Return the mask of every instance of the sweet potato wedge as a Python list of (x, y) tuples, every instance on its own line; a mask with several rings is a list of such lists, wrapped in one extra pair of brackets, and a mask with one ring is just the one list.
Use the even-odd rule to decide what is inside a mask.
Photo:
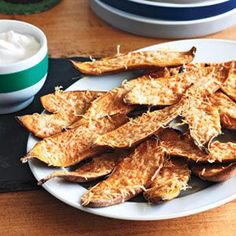
[(221, 85), (221, 89), (230, 97), (235, 101), (236, 101), (236, 61), (234, 61), (230, 62), (224, 63), (224, 66), (230, 69), (229, 75), (226, 81)]
[(209, 150), (210, 154), (208, 155), (209, 157), (209, 162), (213, 162), (217, 161), (222, 162), (231, 162), (236, 160), (236, 143), (234, 142), (228, 142), (224, 143), (217, 141), (215, 141), (210, 145)]
[(236, 103), (232, 100), (226, 95), (219, 91), (217, 92), (211, 96), (210, 95), (210, 100), (213, 106), (214, 106), (219, 109), (220, 118), (222, 126), (229, 129), (236, 130)]
[(72, 114), (59, 113), (55, 114), (41, 114), (35, 113), (31, 115), (18, 116), (17, 118), (22, 125), (35, 136), (39, 138), (45, 138), (56, 134), (61, 132), (62, 130), (67, 128), (71, 124), (79, 119), (79, 117)]
[(88, 122), (85, 122), (78, 127), (50, 137), (43, 140), (37, 143), (29, 152), (26, 156), (21, 159), (22, 162), (27, 162), (29, 159), (36, 158), (49, 165), (49, 166), (64, 167), (70, 166), (79, 162), (90, 156), (92, 156), (100, 153), (104, 151), (99, 148), (92, 148), (94, 142), (98, 136), (110, 131), (114, 129), (127, 122), (127, 118), (123, 115), (117, 115), (112, 117), (105, 117), (101, 119), (97, 120), (92, 120)]
[(94, 60), (90, 62), (78, 62), (74, 61), (72, 62), (75, 68), (81, 72), (85, 74), (96, 75), (119, 72), (128, 70), (149, 68), (160, 67), (177, 66), (190, 63), (193, 60), (196, 50), (195, 46), (188, 51), (183, 52), (169, 51), (160, 50), (156, 51), (132, 52), (125, 54), (118, 54), (112, 57), (104, 58), (100, 60)]
[(115, 152), (117, 153), (105, 153), (95, 157), (92, 160), (78, 168), (73, 171), (62, 170), (56, 171), (47, 176), (39, 181), (38, 184), (41, 185), (53, 178), (61, 178), (67, 181), (72, 182), (88, 182), (110, 174), (120, 160), (124, 157), (124, 153), (119, 153)]
[(183, 159), (179, 159), (175, 158), (177, 159), (172, 159), (170, 160), (166, 159), (163, 166), (160, 171), (158, 175), (155, 178), (148, 189), (144, 193), (144, 197), (150, 202), (155, 204), (164, 201), (170, 200), (177, 197), (180, 193), (181, 191), (186, 189), (187, 188), (187, 184), (191, 174), (190, 168), (189, 170), (186, 160)]
[(226, 79), (227, 73), (222, 70), (217, 71), (213, 70), (213, 72), (207, 76), (201, 79), (189, 88), (187, 90), (185, 94), (178, 103), (169, 107), (156, 111), (148, 113), (145, 113), (141, 116), (131, 121), (115, 130), (100, 137), (96, 140), (95, 144), (99, 146), (107, 146), (115, 148), (127, 148), (133, 146), (154, 133), (161, 127), (166, 125), (179, 115), (183, 116), (185, 122), (190, 126), (190, 133), (199, 147), (203, 147), (203, 144), (207, 143), (221, 132), (220, 117), (217, 109), (211, 106), (207, 97), (207, 95), (214, 93), (220, 86), (219, 80)]
[(59, 90), (47, 95), (45, 95), (40, 98), (42, 105), (44, 109), (52, 113), (71, 113), (75, 115), (77, 115), (84, 114), (90, 105), (90, 103), (98, 97), (102, 95), (105, 92), (89, 91), (65, 91)]
[[(105, 116), (109, 116), (117, 114), (126, 114), (135, 108), (133, 107), (135, 106), (131, 106), (124, 104), (123, 99), (123, 95), (126, 90), (123, 88), (117, 88), (110, 91), (93, 101), (90, 107), (84, 115), (83, 120), (97, 119), (101, 118)], [(80, 121), (73, 123), (70, 127), (70, 128), (74, 128), (80, 125)]]
[(192, 100), (188, 105), (182, 112), (182, 116), (184, 117), (184, 122), (188, 124), (190, 130), (190, 134), (196, 144), (200, 149), (204, 149), (206, 143), (208, 146), (214, 137), (218, 136), (221, 132), (220, 117), (217, 107), (212, 107), (211, 104), (194, 100)]
[(212, 139), (217, 136), (221, 133), (220, 117), (218, 109), (211, 104), (209, 100), (209, 96), (211, 96), (221, 85), (216, 81), (214, 77), (207, 77), (198, 81), (186, 91), (182, 98), (184, 102), (181, 114), (183, 117), (183, 122), (188, 124), (191, 136), (198, 147), (203, 149), (205, 144), (209, 145)]
[(136, 118), (131, 120), (122, 126), (97, 138), (95, 144), (99, 146), (107, 146), (115, 148), (128, 148), (133, 146), (139, 143), (156, 132), (164, 126), (165, 126), (179, 115), (181, 111), (182, 106), (181, 102), (172, 106), (164, 108), (164, 109), (151, 112), (144, 113), (144, 114)]
[(121, 161), (116, 167), (110, 176), (105, 180), (99, 183), (93, 187), (87, 192), (83, 195), (81, 199), (81, 203), (83, 206), (94, 207), (103, 207), (121, 203), (133, 197), (148, 187), (153, 179), (157, 174), (162, 166), (164, 161), (164, 154), (162, 150), (159, 146), (158, 141), (154, 139), (150, 139), (141, 144), (128, 156)]
[(209, 155), (199, 149), (194, 143), (193, 139), (191, 138), (189, 134), (182, 135), (178, 135), (174, 130), (170, 129), (166, 129), (161, 132), (157, 133), (160, 139), (160, 144), (167, 154), (174, 156), (179, 156), (187, 158), (192, 161), (197, 162), (231, 162), (236, 160), (236, 143), (229, 142), (223, 143), (216, 141), (211, 144), (209, 148)]
[(62, 130), (67, 128), (73, 123), (81, 119), (82, 116), (88, 108), (93, 100), (105, 93), (106, 92), (88, 91), (65, 91), (59, 90), (54, 93), (46, 95), (41, 98), (41, 102), (45, 109), (56, 114), (41, 114), (35, 113), (31, 115), (19, 116), (17, 118), (24, 127), (31, 132), (37, 137), (42, 138), (46, 138), (61, 132)]
[[(162, 69), (151, 73), (137, 78), (124, 83), (119, 87), (112, 90), (99, 97), (91, 103), (91, 105), (84, 115), (83, 118), (85, 120), (95, 119), (100, 118), (105, 116), (109, 116), (117, 114), (126, 114), (135, 109), (137, 107), (135, 106), (129, 105), (124, 103), (123, 99), (125, 94), (132, 88), (138, 84), (142, 84), (145, 80), (150, 80), (150, 75), (154, 78), (164, 77), (169, 75), (170, 71), (169, 69)], [(76, 126), (80, 125), (80, 121), (78, 121), (71, 125), (71, 128), (78, 127)]]
[(229, 76), (229, 70), (220, 65), (213, 67), (212, 73), (205, 77), (203, 77), (197, 81), (188, 89), (186, 91), (182, 98), (184, 100), (184, 104), (181, 115), (184, 117), (183, 121), (188, 124), (190, 130), (190, 134), (196, 144), (200, 148), (205, 149), (205, 145), (209, 145), (212, 140), (221, 133), (220, 117), (218, 109), (210, 103), (209, 97), (216, 92)]
[(236, 163), (234, 162), (235, 163), (225, 164), (196, 164), (191, 167), (192, 172), (197, 176), (202, 179), (207, 181), (216, 182), (220, 182), (225, 181), (236, 175)]
[(150, 105), (154, 106), (159, 105), (171, 105), (178, 102), (187, 88), (198, 80), (205, 76), (212, 73), (212, 68), (203, 68), (199, 70), (192, 70), (188, 72), (178, 74), (171, 77), (161, 78), (157, 79), (150, 76), (150, 80), (146, 80), (141, 83), (137, 83), (136, 86), (131, 89), (124, 97), (124, 102), (129, 104), (138, 105), (136, 104), (145, 105)]

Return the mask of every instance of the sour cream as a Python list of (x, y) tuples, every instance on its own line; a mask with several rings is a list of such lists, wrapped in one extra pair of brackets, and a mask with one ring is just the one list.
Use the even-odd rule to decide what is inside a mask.
[(27, 34), (23, 34), (13, 31), (7, 31), (9, 32), (4, 32), (0, 33), (0, 64), (9, 64), (21, 61), (30, 57), (34, 55), (40, 48), (40, 44), (36, 39), (36, 38), (32, 36)]

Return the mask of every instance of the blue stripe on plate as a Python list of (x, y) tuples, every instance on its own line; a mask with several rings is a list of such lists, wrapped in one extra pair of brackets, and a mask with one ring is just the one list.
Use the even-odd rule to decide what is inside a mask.
[(231, 0), (213, 5), (204, 6), (190, 7), (167, 7), (152, 5), (145, 4), (131, 1), (127, 0), (101, 0), (99, 1), (118, 9), (130, 13), (142, 16), (147, 17), (164, 20), (180, 21), (184, 21), (201, 19), (216, 16), (227, 12), (235, 8), (236, 8), (236, 0)]

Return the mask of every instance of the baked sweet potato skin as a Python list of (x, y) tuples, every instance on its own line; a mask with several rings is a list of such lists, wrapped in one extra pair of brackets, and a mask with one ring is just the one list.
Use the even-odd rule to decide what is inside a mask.
[(76, 115), (84, 114), (85, 112), (89, 107), (91, 102), (97, 98), (98, 97), (105, 93), (106, 92), (90, 91), (67, 91), (57, 90), (59, 91), (55, 91), (55, 93), (51, 93), (47, 95), (42, 96), (40, 99), (41, 103), (45, 110), (46, 110), (52, 113), (72, 113)]
[(35, 136), (39, 138), (46, 138), (61, 132), (64, 128), (65, 129), (80, 118), (80, 117), (76, 116), (73, 114), (58, 113), (56, 114), (41, 114), (35, 113), (31, 115), (18, 116), (17, 118), (21, 125), (24, 127)]
[(136, 84), (124, 97), (125, 103), (133, 105), (149, 105), (153, 106), (162, 105), (171, 105), (178, 102), (187, 89), (193, 84), (200, 81), (205, 77), (212, 76), (220, 83), (224, 84), (229, 76), (230, 69), (222, 64), (216, 64), (205, 67), (205, 63), (196, 63), (194, 64), (189, 64), (185, 66), (183, 72), (181, 68), (169, 68), (169, 73), (166, 73), (165, 77), (161, 78), (160, 76), (157, 81), (156, 76), (149, 75), (150, 80), (139, 81), (141, 82)]
[(213, 139), (221, 133), (220, 115), (218, 109), (211, 104), (209, 98), (213, 94), (219, 89), (221, 84), (228, 78), (229, 71), (223, 67), (220, 66), (212, 69), (212, 73), (207, 76), (200, 79), (189, 88), (183, 96), (181, 100), (184, 100), (184, 103), (181, 114), (183, 117), (183, 121), (189, 126), (190, 134), (196, 144), (199, 148), (204, 149), (205, 145), (209, 145)]
[(148, 113), (146, 113), (122, 126), (115, 130), (100, 137), (96, 140), (95, 144), (99, 146), (107, 146), (115, 148), (128, 148), (140, 142), (144, 139), (151, 135), (174, 119), (179, 115), (184, 116), (184, 122), (188, 124), (190, 129), (190, 133), (197, 145), (202, 149), (206, 143), (207, 144), (215, 137), (221, 133), (220, 117), (217, 109), (211, 106), (208, 97), (220, 88), (220, 82), (225, 80), (228, 75), (228, 71), (220, 68), (215, 69), (211, 69), (211, 73), (200, 79), (195, 84), (188, 88), (186, 92), (178, 103), (160, 110)]
[(105, 93), (104, 92), (88, 91), (69, 91), (67, 92), (59, 90), (54, 93), (46, 95), (41, 97), (41, 101), (44, 108), (55, 114), (41, 114), (35, 113), (31, 115), (18, 116), (17, 118), (20, 123), (35, 136), (39, 138), (46, 138), (61, 132), (62, 130), (67, 128), (73, 123), (81, 119), (82, 116), (88, 108), (93, 100)]
[(126, 116), (122, 115), (118, 115), (111, 117), (105, 117), (101, 119), (97, 120), (92, 120), (88, 122), (83, 123), (78, 127), (53, 136), (45, 139), (37, 143), (21, 161), (25, 162), (32, 158), (36, 158), (50, 166), (65, 167), (73, 165), (91, 156), (104, 152), (104, 149), (100, 148), (93, 147), (94, 142), (98, 136), (117, 128), (128, 120)]
[[(150, 76), (154, 77), (155, 78), (164, 77), (169, 75), (169, 73), (172, 73), (174, 69), (159, 69), (154, 72), (151, 72), (151, 73), (123, 83), (120, 87), (114, 89), (106, 93), (99, 97), (91, 103), (91, 105), (84, 115), (83, 120), (97, 119), (105, 116), (109, 116), (117, 114), (126, 114), (135, 109), (137, 107), (135, 106), (129, 105), (124, 103), (123, 99), (127, 92), (132, 88), (138, 84), (142, 84), (145, 80), (150, 80)], [(73, 128), (79, 125), (80, 125), (80, 121), (74, 123), (74, 124), (70, 126)]]
[(160, 144), (167, 154), (174, 156), (179, 156), (187, 158), (194, 162), (201, 162), (205, 163), (212, 162), (231, 162), (236, 160), (236, 143), (230, 142), (224, 143), (218, 142), (220, 141), (215, 141), (210, 145), (209, 150), (209, 154), (207, 154), (198, 148), (189, 134), (181, 135), (172, 129), (166, 129), (159, 133), (158, 134), (160, 140)]
[(228, 142), (224, 143), (217, 141), (215, 141), (210, 145), (209, 150), (209, 162), (216, 162), (214, 161), (223, 162), (231, 162), (236, 160), (236, 143), (234, 142)]
[(235, 163), (225, 164), (194, 164), (191, 168), (192, 172), (197, 176), (203, 180), (213, 182), (220, 182), (225, 181), (231, 178), (236, 175), (236, 163), (234, 162)]
[(236, 130), (236, 103), (223, 93), (219, 91), (211, 96), (210, 97), (210, 101), (212, 105), (216, 107), (219, 111), (220, 116), (220, 120), (223, 127), (234, 130)]
[(189, 170), (186, 160), (179, 158), (180, 159), (176, 158), (174, 159), (165, 159), (164, 164), (160, 171), (153, 181), (148, 189), (144, 193), (144, 197), (150, 202), (154, 204), (159, 203), (163, 201), (171, 200), (175, 198), (179, 195), (181, 191), (186, 189), (187, 188), (187, 184), (191, 174), (190, 168)]
[(225, 93), (235, 101), (236, 101), (236, 61), (233, 61), (224, 63), (222, 64), (230, 70), (229, 75), (227, 79), (221, 86), (222, 91)]
[(100, 60), (95, 60), (88, 62), (80, 62), (72, 61), (74, 67), (84, 74), (97, 75), (111, 73), (119, 72), (128, 70), (139, 69), (151, 68), (160, 67), (177, 66), (190, 63), (193, 60), (196, 50), (195, 46), (188, 51), (184, 52), (166, 51), (162, 50), (154, 51), (132, 52), (125, 54), (118, 54), (112, 57), (104, 58)]
[(116, 129), (97, 138), (94, 145), (101, 146), (108, 146), (114, 148), (129, 148), (136, 145), (142, 141), (156, 132), (171, 121), (177, 117), (180, 113), (182, 105), (178, 104), (159, 110), (145, 113), (139, 117), (131, 120), (122, 126)]
[(182, 116), (184, 117), (184, 122), (188, 124), (190, 130), (190, 134), (192, 138), (193, 138), (195, 143), (200, 149), (204, 149), (205, 145), (209, 146), (210, 142), (221, 133), (221, 128), (219, 111), (216, 107), (212, 107), (210, 103), (204, 101), (200, 101), (196, 99), (194, 100), (190, 100), (189, 104), (188, 104), (182, 112)]
[(78, 168), (73, 171), (62, 170), (56, 171), (47, 176), (39, 181), (38, 184), (41, 185), (53, 178), (61, 178), (67, 181), (72, 182), (88, 182), (110, 174), (117, 164), (126, 154), (127, 153), (116, 152), (112, 152), (114, 153), (106, 153), (93, 157), (92, 160)]
[(205, 77), (213, 72), (211, 68), (202, 68), (198, 70), (195, 68), (184, 73), (174, 74), (173, 76), (162, 78), (157, 78), (150, 75), (149, 79), (136, 84), (136, 86), (134, 87), (125, 95), (124, 100), (126, 103), (136, 105), (149, 105), (153, 106), (162, 105), (171, 105), (177, 103), (180, 99), (186, 90), (194, 83), (199, 80), (204, 76)]
[(110, 206), (116, 204), (121, 203), (133, 197), (148, 187), (153, 179), (157, 174), (162, 166), (164, 161), (164, 154), (162, 150), (159, 146), (158, 141), (154, 139), (150, 139), (141, 144), (128, 156), (121, 161), (116, 167), (110, 176), (105, 180), (99, 183), (93, 187), (87, 192), (83, 195), (81, 199), (81, 203), (83, 206), (94, 207), (101, 207)]

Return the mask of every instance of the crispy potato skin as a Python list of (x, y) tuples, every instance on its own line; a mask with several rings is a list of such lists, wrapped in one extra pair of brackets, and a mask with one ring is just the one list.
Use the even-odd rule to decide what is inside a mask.
[[(217, 65), (210, 67), (203, 67), (199, 69), (197, 66), (187, 65), (185, 73), (174, 74), (173, 76), (162, 78), (157, 78), (150, 75), (149, 79), (137, 83), (124, 97), (124, 102), (129, 104), (136, 105), (149, 105), (153, 106), (162, 105), (171, 105), (178, 102), (189, 87), (194, 83), (207, 76), (212, 74), (212, 70), (216, 69), (220, 76), (218, 80), (222, 82), (230, 76), (227, 69), (222, 66)], [(226, 128), (231, 129), (236, 129), (236, 105), (229, 97), (218, 91), (210, 96), (209, 97), (211, 104), (216, 108), (217, 108), (220, 114), (220, 121), (222, 125)], [(218, 72), (218, 68), (223, 68), (223, 72)]]
[(217, 92), (211, 96), (210, 95), (210, 100), (213, 106), (214, 106), (219, 110), (220, 118), (222, 126), (229, 129), (236, 130), (236, 103), (232, 100), (226, 95), (219, 91)]
[(72, 61), (74, 67), (84, 74), (97, 75), (111, 73), (119, 72), (128, 70), (137, 69), (154, 68), (159, 67), (178, 66), (189, 63), (193, 60), (196, 50), (195, 46), (188, 51), (184, 52), (176, 52), (160, 50), (161, 51), (132, 52), (125, 54), (119, 54), (112, 57), (104, 58), (100, 60), (97, 60), (89, 62), (78, 62)]
[(81, 118), (72, 114), (65, 114), (60, 113), (54, 114), (41, 114), (35, 113), (31, 115), (26, 115), (19, 117), (20, 116), (16, 117), (23, 127), (24, 127), (36, 137), (41, 138), (46, 138), (61, 132), (62, 130), (66, 128), (74, 122)]
[[(86, 112), (83, 117), (83, 120), (97, 119), (105, 116), (109, 116), (117, 114), (126, 114), (135, 109), (138, 106), (129, 105), (123, 102), (124, 98), (124, 97), (130, 89), (134, 87), (138, 84), (142, 84), (146, 81), (150, 80), (150, 76), (157, 79), (161, 77), (165, 77), (169, 76), (170, 73), (176, 73), (174, 69), (169, 69), (165, 68), (163, 69), (159, 69), (146, 75), (137, 78), (124, 83), (119, 87), (112, 90), (106, 93), (94, 100), (89, 108)], [(74, 124), (70, 126), (73, 128), (79, 125), (80, 125), (80, 121), (74, 123)]]
[(125, 95), (124, 100), (126, 103), (136, 105), (149, 105), (153, 106), (162, 105), (171, 105), (177, 103), (180, 99), (184, 93), (191, 85), (204, 76), (205, 77), (210, 74), (212, 74), (212, 68), (207, 67), (200, 70), (195, 69), (197, 68), (190, 69), (186, 72), (172, 75), (174, 76), (161, 78), (157, 78), (150, 75), (148, 80), (142, 81), (140, 83), (136, 83), (135, 87), (134, 87)]
[(191, 168), (192, 171), (195, 175), (204, 180), (214, 182), (220, 182), (225, 181), (236, 175), (236, 163), (234, 162), (235, 163), (225, 164), (194, 164)]
[(229, 75), (227, 79), (221, 86), (222, 91), (225, 93), (235, 101), (236, 101), (236, 61), (233, 61), (229, 62), (223, 63), (224, 66), (230, 69), (230, 71)]
[(25, 115), (17, 118), (20, 123), (35, 136), (39, 138), (46, 138), (61, 132), (62, 130), (67, 128), (73, 123), (81, 119), (81, 115), (83, 115), (90, 105), (92, 101), (103, 94), (103, 92), (89, 91), (71, 91), (67, 92), (59, 90), (52, 94), (44, 95), (41, 99), (42, 104), (46, 110), (47, 110), (56, 114), (41, 114), (35, 113), (31, 115)]
[(170, 107), (165, 108), (161, 110), (145, 113), (139, 117), (132, 120), (128, 122), (122, 126), (108, 133), (101, 136), (96, 139), (95, 144), (99, 146), (107, 146), (115, 148), (129, 148), (136, 145), (142, 141), (156, 132), (175, 118), (180, 114), (181, 104), (177, 104)]
[(194, 143), (192, 139), (189, 134), (182, 135), (178, 135), (174, 130), (170, 129), (166, 129), (159, 133), (158, 135), (160, 139), (160, 144), (167, 154), (174, 156), (179, 156), (187, 158), (192, 161), (195, 162), (231, 162), (236, 160), (236, 143), (229, 142), (225, 143), (222, 143), (218, 141), (214, 141), (209, 148), (209, 155), (199, 149)]
[(202, 149), (206, 143), (207, 144), (215, 137), (221, 133), (220, 116), (217, 108), (211, 106), (208, 96), (212, 94), (221, 87), (219, 81), (224, 81), (229, 73), (220, 67), (216, 69), (211, 69), (211, 73), (201, 79), (193, 85), (189, 87), (184, 95), (178, 103), (164, 109), (144, 114), (120, 127), (119, 128), (100, 137), (94, 143), (99, 146), (107, 146), (115, 148), (127, 148), (135, 145), (151, 135), (167, 124), (179, 115), (184, 116), (184, 122), (188, 124), (190, 128), (190, 133), (197, 145)]
[(87, 192), (83, 195), (81, 199), (81, 203), (83, 206), (94, 207), (103, 207), (121, 203), (133, 197), (149, 186), (152, 180), (157, 174), (162, 166), (164, 161), (164, 154), (162, 150), (159, 146), (158, 141), (154, 139), (150, 139), (139, 145), (130, 155), (125, 158), (117, 165), (115, 169), (109, 177), (105, 180), (99, 183), (93, 187)]
[(60, 91), (55, 91), (55, 93), (51, 93), (47, 95), (45, 95), (40, 98), (42, 106), (44, 107), (44, 109), (52, 113), (72, 113), (76, 115), (84, 114), (90, 105), (90, 103), (98, 97), (102, 95), (105, 92), (89, 91), (66, 91), (58, 90)]
[(164, 201), (170, 200), (177, 197), (180, 193), (182, 189), (183, 191), (186, 187), (191, 174), (191, 172), (189, 168), (188, 167), (186, 160), (178, 158), (177, 158), (169, 160), (167, 159), (166, 158), (164, 164), (159, 173), (153, 181), (148, 189), (144, 193), (144, 197), (150, 202), (154, 204)]
[(190, 134), (196, 144), (200, 149), (204, 149), (206, 147), (203, 145), (209, 145), (213, 138), (219, 135), (221, 131), (220, 117), (218, 109), (211, 104), (209, 98), (214, 93), (219, 89), (221, 84), (227, 79), (229, 71), (223, 67), (217, 67), (212, 69), (212, 73), (207, 76), (202, 78), (195, 83), (188, 89), (186, 91), (182, 98), (184, 104), (182, 110), (181, 114), (184, 118), (183, 121), (189, 126)]
[(112, 153), (105, 153), (92, 158), (92, 160), (73, 171), (66, 171), (64, 170), (56, 171), (47, 176), (39, 181), (38, 184), (41, 185), (53, 178), (58, 178), (58, 177), (70, 182), (88, 182), (110, 174), (119, 161), (127, 154), (125, 152), (121, 153), (122, 152), (114, 152)]
[(36, 158), (45, 163), (51, 166), (61, 167), (65, 167), (70, 166), (79, 162), (91, 156), (104, 152), (104, 148), (99, 148), (93, 147), (94, 142), (98, 136), (110, 131), (118, 127), (123, 124), (128, 120), (126, 116), (122, 115), (117, 115), (113, 117), (105, 117), (99, 120), (92, 120), (89, 122), (84, 123), (80, 126), (74, 129), (68, 130), (64, 132), (45, 139), (37, 143), (21, 161), (26, 162), (32, 158)]

